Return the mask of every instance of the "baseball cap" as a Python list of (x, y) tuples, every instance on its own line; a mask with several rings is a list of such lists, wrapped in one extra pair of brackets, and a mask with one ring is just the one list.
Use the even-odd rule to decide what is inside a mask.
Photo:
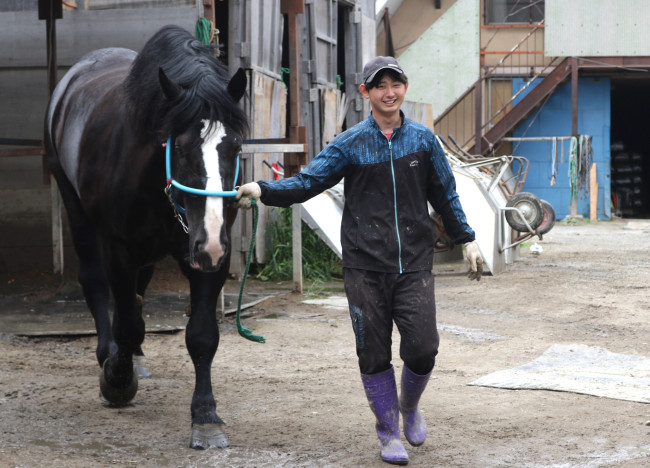
[(372, 81), (380, 70), (386, 69), (390, 69), (400, 74), (404, 73), (395, 58), (388, 56), (378, 56), (366, 63), (363, 69), (363, 83), (366, 84)]

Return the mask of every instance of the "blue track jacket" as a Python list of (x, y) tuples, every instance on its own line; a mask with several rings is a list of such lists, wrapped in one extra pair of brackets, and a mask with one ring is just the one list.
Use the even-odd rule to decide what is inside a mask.
[(438, 140), (429, 128), (405, 118), (402, 112), (402, 125), (395, 129), (390, 140), (382, 132), (372, 116), (339, 135), (298, 174), (292, 177), (275, 181), (258, 181), (261, 188), (261, 201), (267, 205), (283, 207), (303, 202), (335, 185), (343, 178), (345, 199), (341, 229), (341, 239), (344, 267), (383, 272), (400, 273), (432, 269), (435, 230), (429, 216), (427, 200), (441, 217), (447, 232), (457, 244), (473, 241), (476, 236), (468, 224), (460, 203), (453, 174)]

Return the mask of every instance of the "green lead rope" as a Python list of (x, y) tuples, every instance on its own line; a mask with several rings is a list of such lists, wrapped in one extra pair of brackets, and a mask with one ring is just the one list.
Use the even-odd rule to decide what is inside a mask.
[(265, 343), (265, 338), (262, 336), (253, 334), (252, 331), (242, 326), (240, 317), (241, 311), (241, 306), (246, 278), (248, 274), (255, 246), (255, 240), (258, 222), (259, 213), (259, 209), (255, 199), (251, 197), (251, 202), (253, 209), (253, 229), (251, 239), (250, 247), (241, 283), (236, 314), (236, 323), (239, 334), (246, 339), (260, 343)]
[(210, 21), (203, 17), (198, 19), (195, 28), (195, 36), (202, 44), (209, 45), (211, 41), (210, 34), (211, 30), (211, 26)]

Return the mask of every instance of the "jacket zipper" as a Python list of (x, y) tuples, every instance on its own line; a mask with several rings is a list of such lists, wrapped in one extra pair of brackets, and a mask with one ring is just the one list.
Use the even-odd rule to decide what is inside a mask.
[(403, 273), (402, 266), (401, 249), (401, 241), (399, 231), (397, 207), (396, 183), (395, 176), (393, 156), (392, 149), (392, 145), (391, 138), (388, 138), (389, 156), (390, 154), (391, 170), (393, 187), (394, 203), (394, 212), (396, 232), (397, 236), (398, 248), (398, 253), (399, 273), (402, 274)]

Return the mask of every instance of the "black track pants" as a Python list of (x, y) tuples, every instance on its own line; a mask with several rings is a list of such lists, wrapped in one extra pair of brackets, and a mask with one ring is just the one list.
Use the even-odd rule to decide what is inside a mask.
[(439, 343), (439, 336), (437, 331), (434, 286), (434, 277), (430, 271), (421, 271), (403, 274), (385, 273), (344, 268), (343, 275), (355, 337), (360, 370), (364, 374), (374, 374), (388, 369), (391, 364), (392, 327), (395, 322), (400, 334), (400, 356), (406, 366), (416, 374), (427, 374), (434, 366)]

